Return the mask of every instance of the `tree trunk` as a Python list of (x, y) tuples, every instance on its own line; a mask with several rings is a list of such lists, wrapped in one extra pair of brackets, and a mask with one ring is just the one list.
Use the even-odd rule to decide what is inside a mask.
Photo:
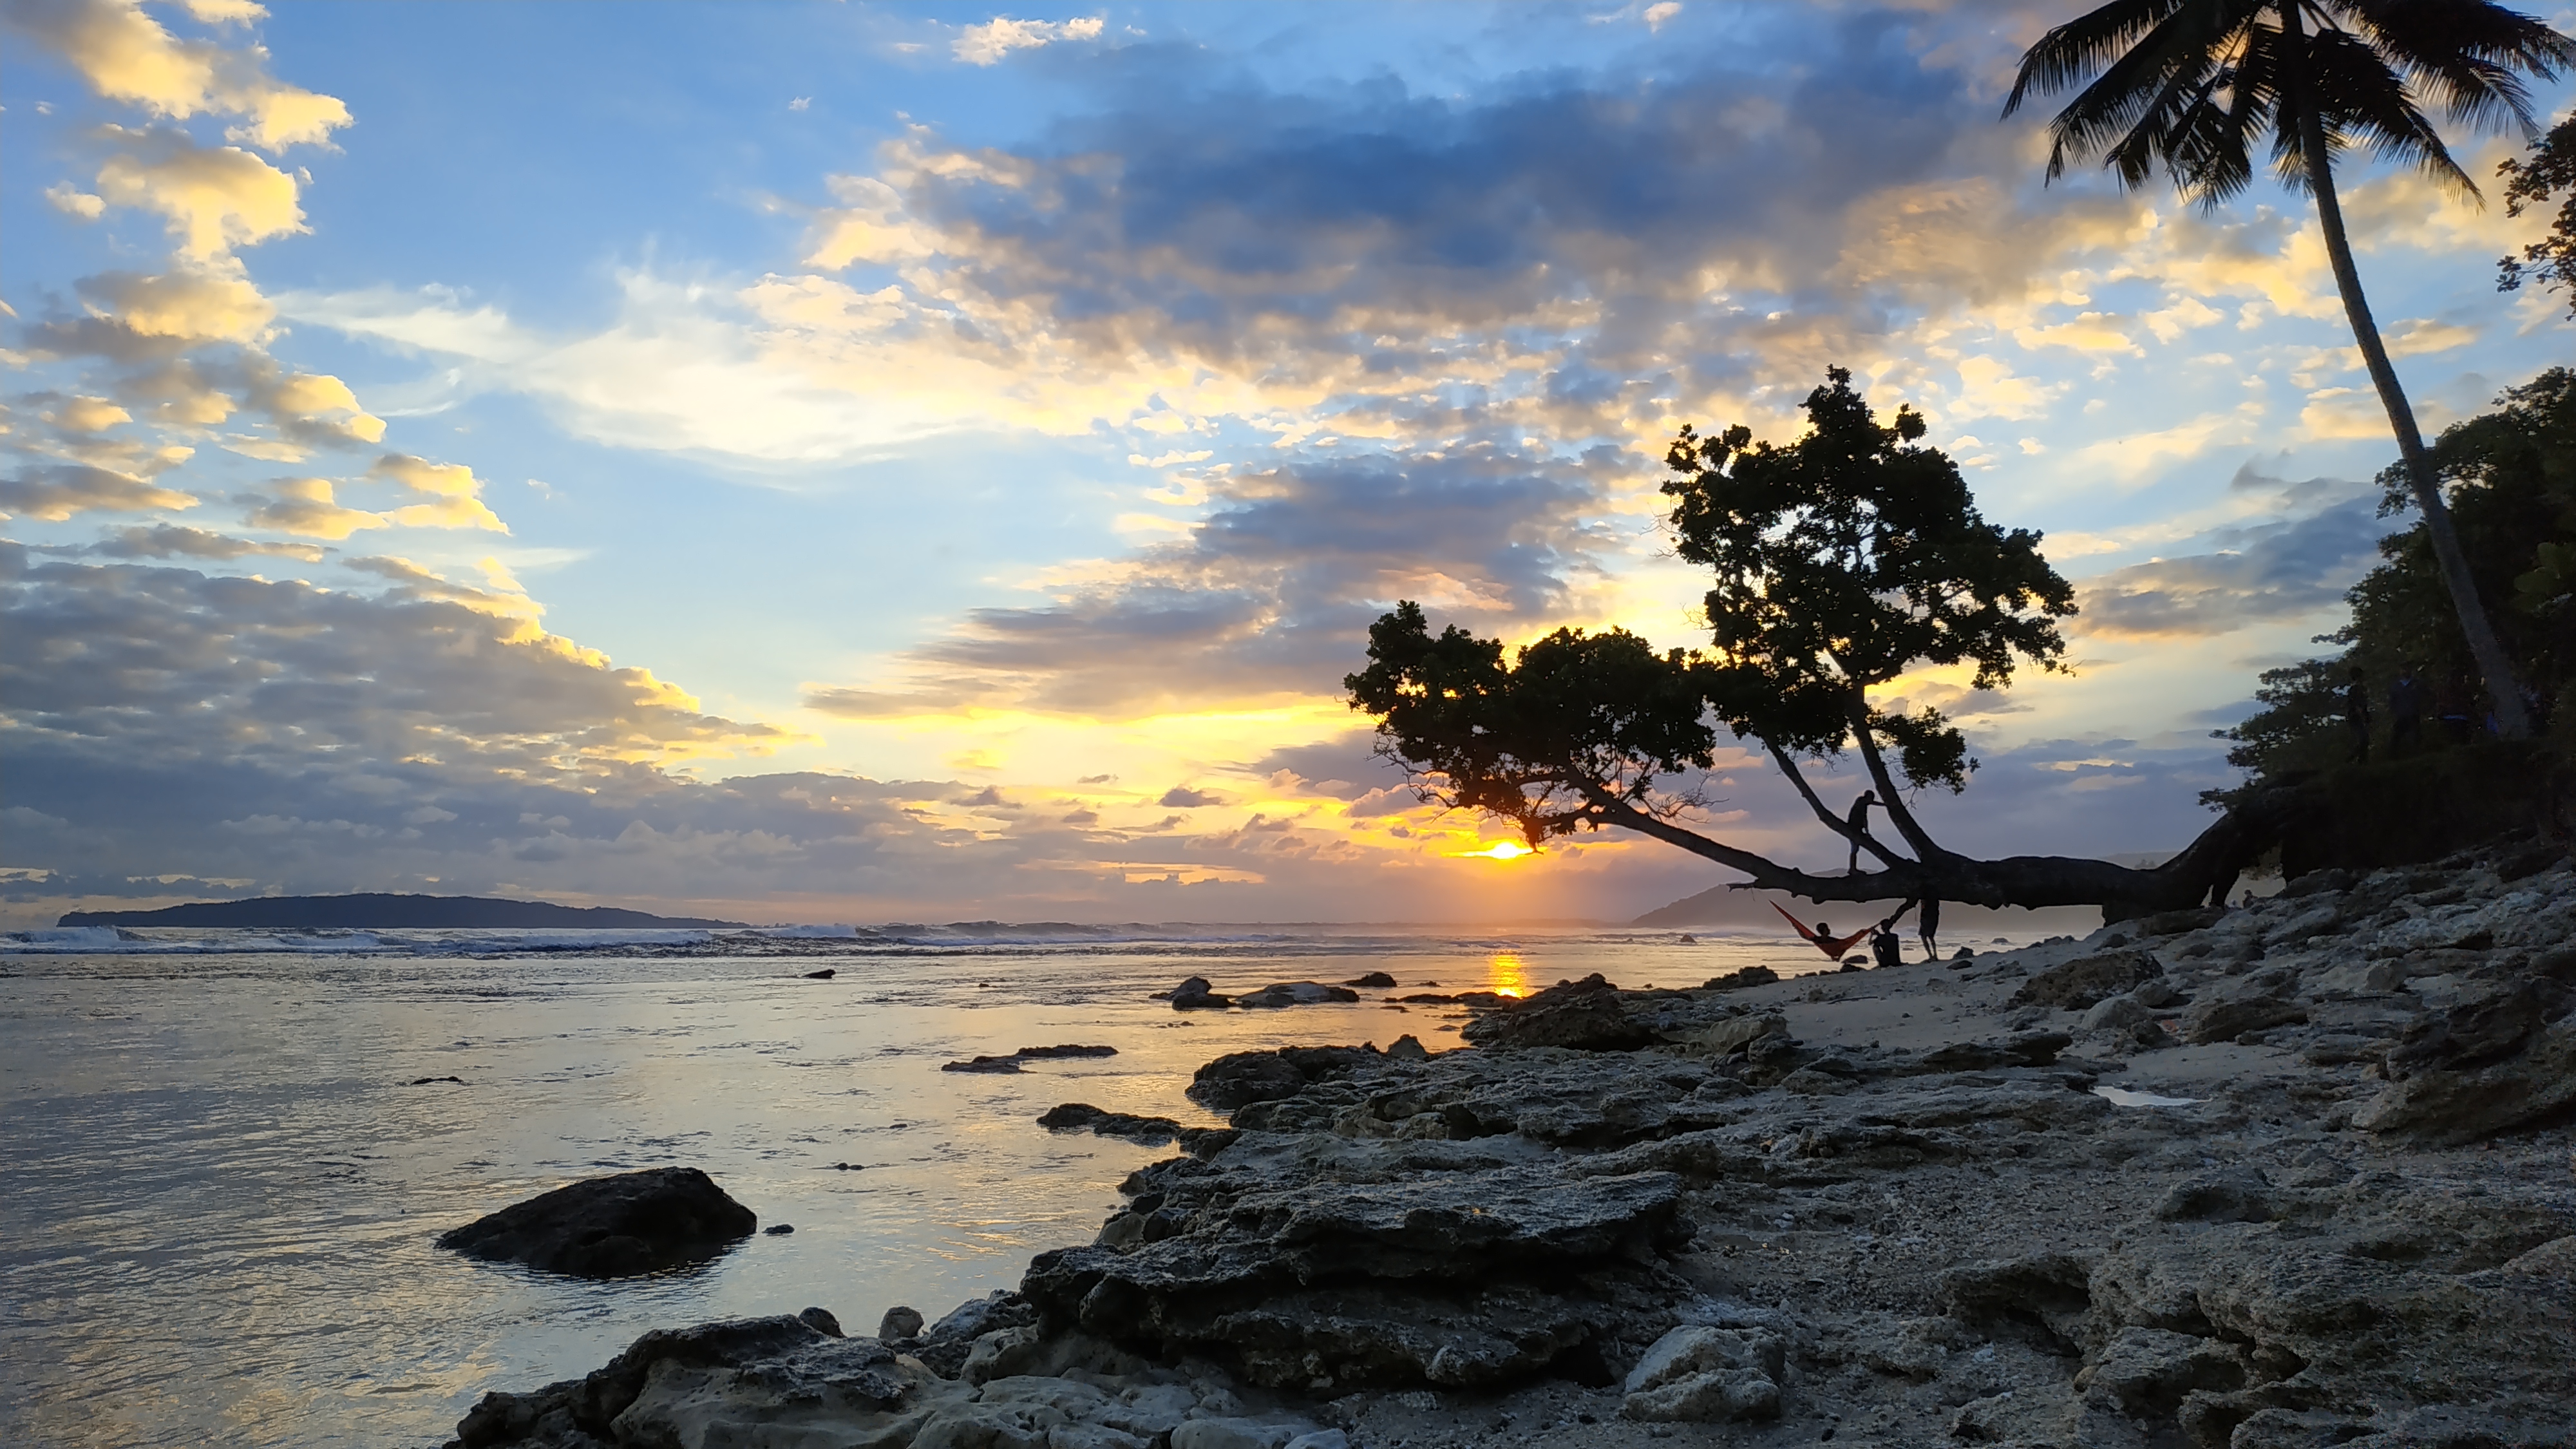
[(2358, 277), (2332, 176), (2331, 160), (2321, 119), (2309, 101), (2303, 57), (2306, 40), (2299, 3), (2282, 3), (2289, 102), (2294, 107), (2300, 146), (2335, 279), (2356, 341), (2396, 436), (2409, 483), (2426, 523), (2427, 533), (2471, 653), (2481, 672), (2505, 738), (2526, 738), (2529, 728), (2519, 681), (2496, 636), (2463, 553), (2415, 417), (2381, 339)]
[(1600, 822), (1634, 830), (1748, 875), (1738, 888), (1779, 890), (1817, 902), (1932, 899), (1992, 907), (2100, 906), (2112, 922), (2151, 912), (2192, 907), (2228, 889), (2241, 871), (2278, 840), (2299, 804), (2295, 790), (2256, 791), (2216, 822), (2182, 852), (2154, 869), (2142, 870), (2087, 858), (2032, 856), (1979, 860), (1948, 853), (1930, 862), (1896, 860), (1883, 871), (1859, 875), (1815, 875), (1782, 865), (1642, 811), (1595, 785), (1577, 781)]

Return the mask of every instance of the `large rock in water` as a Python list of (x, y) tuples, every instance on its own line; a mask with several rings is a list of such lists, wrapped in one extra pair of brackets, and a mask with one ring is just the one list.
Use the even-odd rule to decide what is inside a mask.
[(700, 1169), (669, 1166), (585, 1180), (530, 1198), (439, 1236), (437, 1245), (484, 1260), (516, 1262), (542, 1270), (594, 1278), (627, 1276), (714, 1256), (735, 1240), (751, 1235), (758, 1227), (757, 1215), (731, 1198)]
[(1618, 988), (1596, 972), (1583, 979), (1542, 990), (1522, 1002), (1479, 1017), (1464, 1028), (1461, 1036), (1472, 1045), (1496, 1048), (1560, 1047), (1596, 1051), (1634, 1051), (1659, 1040), (1653, 1025), (1631, 1013)]

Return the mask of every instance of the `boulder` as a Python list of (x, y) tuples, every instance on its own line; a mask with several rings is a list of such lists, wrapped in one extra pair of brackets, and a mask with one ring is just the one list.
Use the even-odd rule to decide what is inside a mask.
[(2299, 1004), (2284, 997), (2268, 995), (2243, 995), (2195, 1002), (2182, 1016), (2182, 1040), (2195, 1045), (2233, 1041), (2244, 1034), (2282, 1025), (2307, 1022), (2309, 1014)]
[(1631, 1013), (1618, 988), (1598, 974), (1543, 990), (1518, 1003), (1483, 1016), (1465, 1026), (1461, 1036), (1473, 1045), (1498, 1049), (1558, 1047), (1590, 1051), (1631, 1051), (1656, 1043), (1659, 1035), (1648, 1022)]
[(2464, 1069), (2418, 1069), (2390, 1085), (2353, 1115), (2351, 1126), (2378, 1136), (2453, 1145), (2477, 1141), (2521, 1128), (2542, 1125), (2576, 1112), (2576, 1018), (2571, 1016), (2531, 1037), (2522, 1052), (2491, 1064)]
[(1358, 1002), (1358, 992), (1345, 987), (1303, 981), (1274, 984), (1256, 992), (1236, 997), (1233, 1005), (1244, 1008), (1282, 1008), (1301, 1005)]
[(1782, 979), (1776, 971), (1764, 965), (1753, 964), (1711, 978), (1704, 982), (1702, 989), (1731, 990), (1775, 983)]
[(1171, 1224), (1167, 1235), (1124, 1247), (1096, 1245), (1051, 1251), (1034, 1259), (1021, 1287), (1051, 1333), (1078, 1329), (1166, 1362), (1194, 1355), (1230, 1357), (1263, 1386), (1487, 1385), (1533, 1374), (1616, 1329), (1629, 1313), (1615, 1296), (1627, 1265), (1686, 1239), (1678, 1176), (1664, 1171), (1586, 1178), (1514, 1167), (1376, 1183), (1311, 1182), (1217, 1190), (1193, 1210), (1168, 1196), (1193, 1180), (1150, 1170), (1135, 1203)]
[(602, 1369), (525, 1394), (489, 1393), (461, 1420), (449, 1449), (490, 1449), (518, 1445), (773, 1443), (906, 1443), (937, 1402), (958, 1392), (922, 1370), (899, 1362), (895, 1351), (877, 1340), (833, 1337), (796, 1317), (781, 1316), (650, 1331)]
[(1022, 1070), (1022, 1059), (1016, 1055), (979, 1055), (967, 1060), (949, 1062), (942, 1065), (941, 1070), (947, 1072), (991, 1074), (1016, 1074)]
[(875, 1336), (882, 1341), (909, 1339), (919, 1335), (925, 1325), (924, 1317), (920, 1312), (907, 1306), (899, 1306), (888, 1310), (883, 1316)]
[(2138, 950), (2117, 950), (2079, 957), (2030, 977), (2009, 1000), (2008, 1005), (2016, 1007), (2036, 1005), (2064, 1010), (2086, 1010), (2106, 998), (2127, 992), (2163, 974), (2161, 965), (2151, 953)]
[(1197, 1069), (1186, 1095), (1211, 1111), (1229, 1112), (1249, 1104), (1294, 1096), (1309, 1084), (1347, 1073), (1354, 1068), (1384, 1060), (1373, 1046), (1351, 1047), (1285, 1047), (1276, 1050), (1235, 1053), (1217, 1058)]
[(1918, 1075), (1992, 1070), (2007, 1067), (2039, 1067), (2051, 1065), (2062, 1050), (2073, 1043), (2070, 1034), (2056, 1031), (2026, 1032), (1999, 1042), (1957, 1043), (1934, 1049), (1908, 1061), (1899, 1062), (1893, 1069), (1897, 1075)]
[(1761, 1331), (1687, 1325), (1668, 1332), (1650, 1347), (1624, 1381), (1621, 1414), (1641, 1421), (1710, 1423), (1777, 1418), (1780, 1412), (1779, 1378), (1784, 1374), (1785, 1350), (1779, 1336)]
[(1170, 993), (1170, 1003), (1175, 1010), (1224, 1009), (1232, 1007), (1232, 998), (1214, 993), (1208, 978), (1193, 976), (1186, 979)]
[(1383, 971), (1372, 971), (1346, 981), (1342, 984), (1349, 987), (1375, 989), (1392, 989), (1398, 984), (1395, 978)]
[(1119, 1137), (1150, 1145), (1173, 1141), (1182, 1132), (1179, 1123), (1172, 1119), (1111, 1112), (1085, 1103), (1066, 1103), (1049, 1110), (1037, 1119), (1039, 1125), (1052, 1131), (1087, 1130), (1095, 1135)]
[(2116, 1030), (2130, 1028), (2152, 1020), (2152, 1010), (2133, 995), (2124, 994), (2104, 999), (2086, 1012), (2081, 1024), (2084, 1031)]
[(715, 1256), (731, 1243), (755, 1233), (758, 1216), (725, 1194), (703, 1171), (690, 1167), (665, 1167), (584, 1180), (530, 1198), (439, 1236), (436, 1245), (479, 1259), (520, 1263), (541, 1270), (595, 1278), (627, 1276)]
[(2200, 1174), (2173, 1185), (2159, 1199), (2152, 1209), (2152, 1217), (2165, 1222), (2270, 1222), (2277, 1214), (2278, 1204), (2270, 1182), (2259, 1168), (2239, 1167)]
[(2559, 992), (2539, 981), (2526, 979), (2501, 992), (2458, 1003), (2448, 1010), (2430, 1013), (2409, 1024), (2386, 1058), (2389, 1076), (2396, 1078), (2427, 1069), (2460, 1070), (2499, 1061), (2519, 1051), (2543, 1026), (2564, 1000)]
[(2186, 1396), (2195, 1391), (2226, 1391), (2244, 1385), (2248, 1370), (2242, 1351), (2220, 1340), (2131, 1325), (2122, 1329), (2093, 1364), (2079, 1375), (2079, 1384), (2093, 1402), (2141, 1419), (2175, 1414)]

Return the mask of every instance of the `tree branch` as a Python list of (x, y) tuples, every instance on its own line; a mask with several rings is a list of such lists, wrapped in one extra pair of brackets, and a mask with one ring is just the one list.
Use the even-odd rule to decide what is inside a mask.
[(1824, 825), (1848, 841), (1857, 843), (1885, 865), (1893, 866), (1902, 859), (1870, 837), (1864, 828), (1856, 830), (1830, 810), (1805, 780), (1791, 758), (1783, 750), (1765, 741), (1766, 746), (1775, 761)]
[(1927, 862), (1950, 857), (1950, 853), (1936, 843), (1903, 803), (1870, 729), (1865, 693), (1861, 686), (1853, 684), (1847, 702), (1847, 711), (1863, 759), (1880, 792), (1880, 803), (1899, 831), (1914, 848), (1921, 859)]

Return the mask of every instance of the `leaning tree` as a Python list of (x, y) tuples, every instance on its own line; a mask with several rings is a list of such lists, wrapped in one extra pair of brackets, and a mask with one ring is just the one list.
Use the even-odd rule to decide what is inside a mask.
[[(1670, 451), (1669, 516), (1681, 557), (1715, 574), (1705, 601), (1711, 649), (1658, 651), (1631, 632), (1561, 629), (1505, 657), (1504, 645), (1450, 625), (1435, 636), (1420, 605), (1405, 601), (1371, 627), (1368, 668), (1345, 679), (1352, 705), (1378, 719), (1379, 752), (1405, 768), (1424, 800), (1513, 820), (1533, 847), (1578, 830), (1620, 826), (1675, 845), (1747, 875), (1742, 886), (1782, 890), (1820, 902), (1919, 898), (1995, 906), (2102, 905), (2113, 919), (2218, 897), (2273, 836), (2260, 799), (2240, 804), (2179, 855), (2153, 870), (2069, 857), (1969, 858), (1940, 845), (1906, 801), (1924, 787), (1961, 791), (1977, 766), (1958, 727), (1934, 708), (1891, 712), (1871, 697), (1922, 665), (1971, 668), (1976, 689), (2004, 689), (2021, 666), (2060, 670), (2065, 646), (2055, 621), (2075, 612), (2072, 590), (2039, 553), (2039, 534), (1987, 524), (1952, 459), (1920, 442), (1926, 424), (1908, 407), (1882, 426), (1839, 367), (1804, 402), (1812, 429), (1787, 447), (1755, 441), (1742, 425), (1707, 438), (1686, 427)], [(1842, 875), (1807, 873), (1714, 837), (1692, 824), (1723, 731), (1761, 746), (1827, 830), (1859, 847), (1879, 868)], [(1816, 792), (1801, 763), (1858, 754), (1899, 839), (1887, 842), (1839, 817)]]
[(2534, 17), (2480, 0), (2114, 0), (2046, 33), (2025, 55), (2002, 112), (2009, 118), (2031, 96), (2082, 87), (2050, 123), (2052, 181), (2073, 161), (2099, 154), (2124, 188), (2143, 187), (2160, 165), (2183, 193), (2214, 209), (2245, 189), (2266, 144), (2277, 179), (2312, 198), (2334, 277), (2359, 351), (2389, 420), (2447, 592), (2507, 735), (2528, 733), (2523, 695), (2455, 535), (2438, 477), (2361, 285), (2334, 181), (2334, 158), (2359, 145), (2383, 159), (2410, 163), (2438, 185), (2473, 200), (2479, 194), (2417, 102), (2436, 99), (2456, 123), (2535, 129), (2524, 74), (2547, 80), (2576, 63), (2576, 44)]

